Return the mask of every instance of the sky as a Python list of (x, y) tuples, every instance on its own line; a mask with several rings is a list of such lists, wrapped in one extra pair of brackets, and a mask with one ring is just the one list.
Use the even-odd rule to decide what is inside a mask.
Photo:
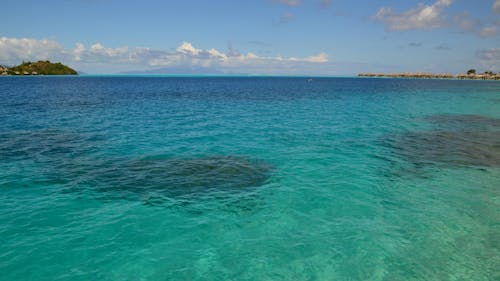
[(291, 75), (354, 75), (361, 72), (426, 72), (459, 74), (473, 68), (480, 72), (489, 71), (500, 72), (500, 0), (251, 0), (195, 0), (173, 1), (162, 0), (26, 0), (22, 1), (1, 1), (0, 6), (2, 23), (0, 27), (0, 65), (15, 65), (25, 61), (47, 60), (63, 62), (80, 72), (92, 74), (117, 73), (175, 73)]

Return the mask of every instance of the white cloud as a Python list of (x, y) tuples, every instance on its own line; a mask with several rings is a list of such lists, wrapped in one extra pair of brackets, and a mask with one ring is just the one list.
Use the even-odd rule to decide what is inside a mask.
[(194, 48), (191, 43), (187, 42), (183, 42), (176, 50), (177, 52), (189, 55), (198, 55), (202, 50)]
[(324, 63), (328, 62), (328, 54), (324, 53), (321, 53), (315, 56), (311, 56), (304, 59), (304, 61), (316, 63)]
[(496, 36), (497, 32), (497, 26), (483, 26), (479, 31), (479, 35), (482, 37), (492, 37)]
[(80, 43), (77, 43), (74, 49), (73, 48), (74, 57), (76, 61), (81, 61), (81, 56), (85, 51), (86, 50), (84, 45)]
[(474, 31), (475, 28), (478, 23), (477, 20), (472, 19), (472, 18), (466, 10), (464, 13), (455, 15), (453, 18), (454, 21), (461, 30), (466, 31)]
[(225, 52), (215, 49), (197, 49), (189, 42), (184, 42), (173, 51), (157, 50), (141, 47), (128, 47), (112, 48), (106, 47), (100, 43), (96, 43), (88, 47), (78, 42), (74, 48), (65, 48), (56, 41), (47, 39), (16, 38), (0, 37), (0, 64), (13, 65), (18, 64), (23, 60), (28, 61), (44, 60), (61, 61), (82, 71), (113, 71), (148, 70), (158, 68), (190, 69), (197, 68), (209, 68), (218, 72), (237, 73), (283, 74), (292, 73), (311, 73), (317, 66), (329, 62), (328, 55), (325, 53), (304, 57), (260, 56), (252, 52), (242, 54), (232, 48)]
[(331, 5), (332, 1), (333, 0), (321, 0), (320, 3), (321, 7), (325, 9), (327, 8)]
[(453, 18), (456, 27), (463, 31), (474, 33), (479, 36), (484, 38), (489, 37), (494, 37), (498, 34), (498, 30), (500, 26), (500, 22), (496, 21), (497, 22), (490, 21), (484, 22), (480, 19), (475, 19), (471, 17), (467, 11), (460, 14), (455, 15)]
[(497, 72), (500, 71), (500, 48), (491, 48), (493, 49), (489, 49), (479, 50), (476, 55), (480, 60), (480, 62), (484, 70), (489, 71)]
[(493, 8), (492, 8), (495, 13), (500, 14), (500, 0), (495, 0), (494, 5), (493, 3)]
[(425, 5), (421, 3), (416, 7), (404, 12), (398, 13), (393, 11), (392, 8), (384, 7), (380, 8), (378, 12), (373, 17), (374, 20), (384, 23), (387, 30), (394, 31), (403, 31), (417, 29), (432, 29), (442, 27), (445, 23), (443, 13), (446, 8), (452, 4), (453, 0), (437, 0), (433, 5)]
[(286, 24), (295, 19), (295, 17), (292, 13), (288, 12), (287, 12), (283, 14), (282, 14), (279, 19), (274, 22), (274, 25), (282, 25)]
[(299, 0), (272, 0), (275, 2), (283, 4), (290, 6), (295, 6), (299, 5), (301, 1)]
[(30, 39), (26, 38), (12, 38), (0, 37), (0, 63), (6, 64), (19, 63), (19, 59), (25, 59), (38, 58), (43, 60), (48, 59), (52, 57), (54, 53), (62, 53), (66, 50), (56, 42), (52, 40), (45, 39), (41, 40)]
[[(432, 29), (444, 27), (456, 28), (464, 31), (473, 33), (483, 38), (490, 37), (495, 37), (498, 33), (500, 25), (498, 21), (484, 20), (472, 18), (467, 11), (454, 16), (452, 21), (447, 21), (444, 13), (447, 7), (452, 4), (454, 0), (437, 0), (431, 5), (425, 5), (421, 3), (415, 8), (399, 13), (393, 11), (392, 8), (382, 7), (373, 17), (374, 20), (384, 23), (387, 30), (394, 31), (403, 31), (419, 29)], [(500, 13), (500, 0), (496, 0), (493, 6), (493, 10)]]

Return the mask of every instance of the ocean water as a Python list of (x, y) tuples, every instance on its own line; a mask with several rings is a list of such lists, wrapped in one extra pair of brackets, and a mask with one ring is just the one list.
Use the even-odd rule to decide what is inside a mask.
[(500, 280), (500, 83), (492, 81), (417, 80), (389, 79), (270, 77), (83, 77), (1, 77), (0, 85), (0, 280)]

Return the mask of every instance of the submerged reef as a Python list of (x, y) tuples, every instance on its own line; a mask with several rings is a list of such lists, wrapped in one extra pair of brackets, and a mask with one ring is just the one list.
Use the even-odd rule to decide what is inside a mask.
[(252, 187), (256, 187), (264, 184), (270, 176), (271, 166), (263, 161), (255, 160), (242, 156), (211, 155), (202, 157), (182, 158), (151, 157), (134, 159), (130, 157), (105, 155), (102, 151), (106, 140), (103, 136), (96, 134), (71, 132), (54, 129), (44, 129), (42, 130), (31, 130), (15, 131), (0, 133), (0, 162), (11, 163), (22, 161), (17, 164), (29, 163), (40, 166), (46, 174), (39, 176), (50, 182), (56, 182), (62, 184), (65, 191), (94, 191), (105, 194), (109, 197), (126, 197), (132, 193), (141, 197), (156, 196), (165, 197), (196, 196), (209, 193), (224, 193), (244, 190)]
[(57, 129), (38, 129), (34, 130), (24, 130), (5, 132), (0, 132), (0, 161), (17, 160), (24, 160), (29, 159), (38, 162), (56, 158), (62, 160), (84, 154), (89, 150), (99, 145), (96, 141), (101, 141), (103, 137), (95, 134), (71, 132)]
[(32, 130), (14, 131), (0, 133), (0, 163), (10, 165), (36, 165), (44, 173), (37, 176), (45, 182), (62, 184), (62, 191), (88, 192), (104, 195), (108, 198), (187, 197), (195, 197), (207, 195), (214, 196), (242, 191), (265, 184), (270, 175), (271, 166), (265, 162), (248, 158), (244, 156), (222, 155), (211, 155), (199, 157), (148, 157), (136, 158), (123, 156), (109, 155), (103, 152), (107, 140), (101, 135), (89, 133), (80, 133), (54, 129)]
[(448, 129), (452, 128), (460, 130), (471, 129), (475, 130), (484, 129), (496, 129), (500, 130), (500, 119), (488, 117), (480, 115), (474, 114), (453, 115), (447, 114), (439, 114), (437, 115), (432, 115), (424, 118), (424, 120), (434, 125), (439, 127), (443, 127)]
[(208, 156), (206, 157), (184, 159), (180, 158), (140, 159), (136, 160), (111, 162), (100, 166), (92, 173), (91, 178), (87, 183), (97, 191), (106, 193), (111, 196), (133, 194), (142, 196), (185, 197), (197, 196), (209, 193), (213, 195), (217, 193), (239, 192), (246, 189), (263, 185), (268, 179), (271, 166), (261, 161), (251, 160), (245, 157), (235, 156)]
[(426, 132), (411, 132), (398, 136), (394, 142), (394, 146), (396, 153), (412, 163), (417, 165), (426, 164), (440, 164), (470, 166), (500, 166), (500, 132), (476, 131), (441, 131), (437, 130)]
[(435, 129), (424, 131), (420, 131), (410, 132), (389, 136), (384, 139), (384, 143), (388, 145), (397, 156), (417, 166), (433, 165), (446, 166), (471, 166), (494, 167), (500, 166), (500, 119), (492, 118), (479, 115), (432, 115), (424, 119), (437, 127)]

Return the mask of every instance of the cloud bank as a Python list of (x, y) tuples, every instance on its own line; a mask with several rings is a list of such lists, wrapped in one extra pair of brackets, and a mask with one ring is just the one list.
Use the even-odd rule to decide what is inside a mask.
[[(473, 33), (483, 38), (494, 37), (498, 35), (500, 27), (500, 21), (494, 21), (490, 19), (476, 19), (471, 17), (467, 11), (454, 15), (450, 21), (445, 14), (445, 9), (452, 5), (454, 0), (438, 0), (431, 5), (425, 5), (421, 3), (415, 8), (399, 13), (395, 12), (389, 7), (381, 7), (372, 19), (385, 25), (387, 31), (428, 30), (445, 27), (458, 29), (464, 32), (468, 32)], [(500, 0), (495, 0), (492, 9), (494, 13), (500, 13)]]
[(500, 70), (500, 48), (490, 48), (492, 49), (487, 49), (479, 50), (476, 54), (479, 59), (482, 66), (485, 70), (487, 70), (495, 72), (499, 72)]
[(98, 43), (88, 46), (78, 43), (72, 48), (66, 48), (53, 39), (16, 38), (0, 37), (0, 64), (13, 65), (26, 61), (46, 60), (61, 61), (85, 72), (91, 72), (97, 69), (114, 72), (138, 70), (143, 71), (161, 68), (165, 70), (172, 69), (204, 69), (208, 72), (221, 73), (283, 74), (301, 74), (314, 72), (315, 69), (329, 61), (328, 54), (322, 53), (305, 57), (261, 56), (251, 52), (243, 54), (233, 49), (222, 51), (215, 49), (200, 49), (195, 47), (189, 42), (184, 42), (173, 51), (153, 49), (144, 47), (128, 47), (110, 48)]
[[(470, 32), (484, 38), (491, 37), (495, 37), (498, 33), (499, 28), (500, 24), (500, 21), (495, 21), (485, 22), (480, 19), (475, 19), (467, 12), (463, 12), (463, 13), (455, 15), (453, 19), (455, 24), (461, 31)], [(500, 0), (498, 1), (500, 4)]]
[(378, 12), (373, 17), (373, 19), (382, 23), (385, 24), (386, 29), (392, 31), (402, 31), (418, 29), (435, 29), (443, 26), (445, 22), (443, 14), (446, 8), (450, 6), (453, 2), (453, 0), (437, 0), (433, 5), (425, 5), (421, 3), (417, 7), (404, 12), (398, 13), (392, 10), (392, 8), (384, 7), (380, 8)]
[(275, 2), (283, 4), (290, 6), (296, 6), (300, 4), (302, 2), (299, 0), (272, 0)]

